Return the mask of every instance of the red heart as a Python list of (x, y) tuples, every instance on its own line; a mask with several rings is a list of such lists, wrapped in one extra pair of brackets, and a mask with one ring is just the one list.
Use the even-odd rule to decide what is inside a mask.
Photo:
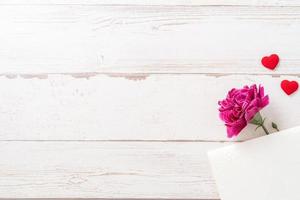
[(290, 95), (295, 92), (298, 88), (298, 83), (296, 81), (292, 81), (284, 80), (281, 82), (281, 87), (286, 94), (289, 95)]
[(277, 65), (279, 61), (279, 56), (276, 54), (271, 54), (273, 55), (263, 57), (261, 61), (262, 65), (269, 69), (274, 70)]

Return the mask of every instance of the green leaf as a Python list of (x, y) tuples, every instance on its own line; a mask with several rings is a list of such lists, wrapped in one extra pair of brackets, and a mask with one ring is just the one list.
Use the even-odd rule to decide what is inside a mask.
[(261, 125), (258, 125), (255, 130), (256, 132), (257, 130), (257, 129), (261, 127)]
[(254, 116), (250, 122), (252, 124), (260, 126), (263, 125), (264, 121), (264, 120), (259, 112), (257, 112), (255, 116)]

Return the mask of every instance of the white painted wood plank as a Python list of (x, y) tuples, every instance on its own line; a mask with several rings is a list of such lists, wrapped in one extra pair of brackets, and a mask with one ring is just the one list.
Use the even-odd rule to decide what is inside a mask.
[[(149, 6), (77, 5), (9, 6), (3, 4), (0, 8), (0, 27), (2, 27), (0, 34), (0, 73), (62, 73), (85, 72), (166, 73), (234, 73), (267, 74), (300, 74), (300, 46), (300, 7), (263, 7), (223, 6)], [(278, 53), (282, 60), (279, 68), (274, 72), (269, 71), (261, 67), (260, 58), (271, 53)]]
[(207, 151), (225, 145), (218, 143), (163, 143), (131, 142), (0, 142), (0, 198), (7, 198), (168, 198), (172, 199), (176, 198), (214, 199), (218, 197), (206, 155)]
[[(9, 76), (0, 78), (0, 119), (1, 125), (0, 140), (196, 140), (217, 141), (226, 140), (225, 127), (218, 117), (217, 101), (225, 97), (228, 91), (233, 87), (241, 87), (246, 84), (259, 83), (263, 84), (270, 97), (271, 104), (262, 111), (267, 118), (278, 123), (280, 129), (284, 129), (299, 125), (300, 119), (300, 92), (288, 97), (280, 90), (280, 81), (286, 78), (300, 82), (300, 77), (290, 76), (273, 77), (269, 76), (219, 76), (221, 77), (198, 75), (170, 75), (130, 76), (120, 77), (104, 75), (87, 75), (82, 74), (81, 78), (77, 75), (54, 75), (33, 77), (24, 75), (20, 77)], [(260, 130), (255, 133), (253, 125), (243, 133), (238, 139), (256, 137), (261, 134)]]
[(42, 0), (44, 1), (36, 0), (1, 0), (0, 4), (18, 4), (16, 5), (23, 4), (29, 5), (36, 4), (40, 5), (43, 4), (49, 5), (48, 4), (62, 5), (66, 4), (71, 5), (77, 4), (84, 5), (96, 5), (94, 4), (101, 5), (227, 5), (250, 6), (299, 6), (300, 2), (296, 0), (238, 0), (171, 0), (173, 1), (167, 0)]

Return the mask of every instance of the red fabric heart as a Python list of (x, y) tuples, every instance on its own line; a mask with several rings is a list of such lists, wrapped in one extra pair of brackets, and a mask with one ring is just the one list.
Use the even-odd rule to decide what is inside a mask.
[(295, 92), (298, 88), (298, 83), (296, 81), (292, 81), (284, 80), (281, 82), (281, 87), (286, 94), (289, 95), (290, 95)]
[(276, 54), (271, 54), (273, 55), (263, 57), (261, 61), (262, 65), (267, 68), (273, 70), (274, 70), (277, 65), (279, 62), (279, 56)]

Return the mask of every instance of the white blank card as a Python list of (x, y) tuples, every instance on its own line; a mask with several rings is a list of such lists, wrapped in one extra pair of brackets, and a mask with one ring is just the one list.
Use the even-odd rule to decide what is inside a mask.
[(215, 150), (208, 153), (209, 157), (221, 200), (295, 200), (300, 199), (300, 127), (296, 127), (266, 136)]

